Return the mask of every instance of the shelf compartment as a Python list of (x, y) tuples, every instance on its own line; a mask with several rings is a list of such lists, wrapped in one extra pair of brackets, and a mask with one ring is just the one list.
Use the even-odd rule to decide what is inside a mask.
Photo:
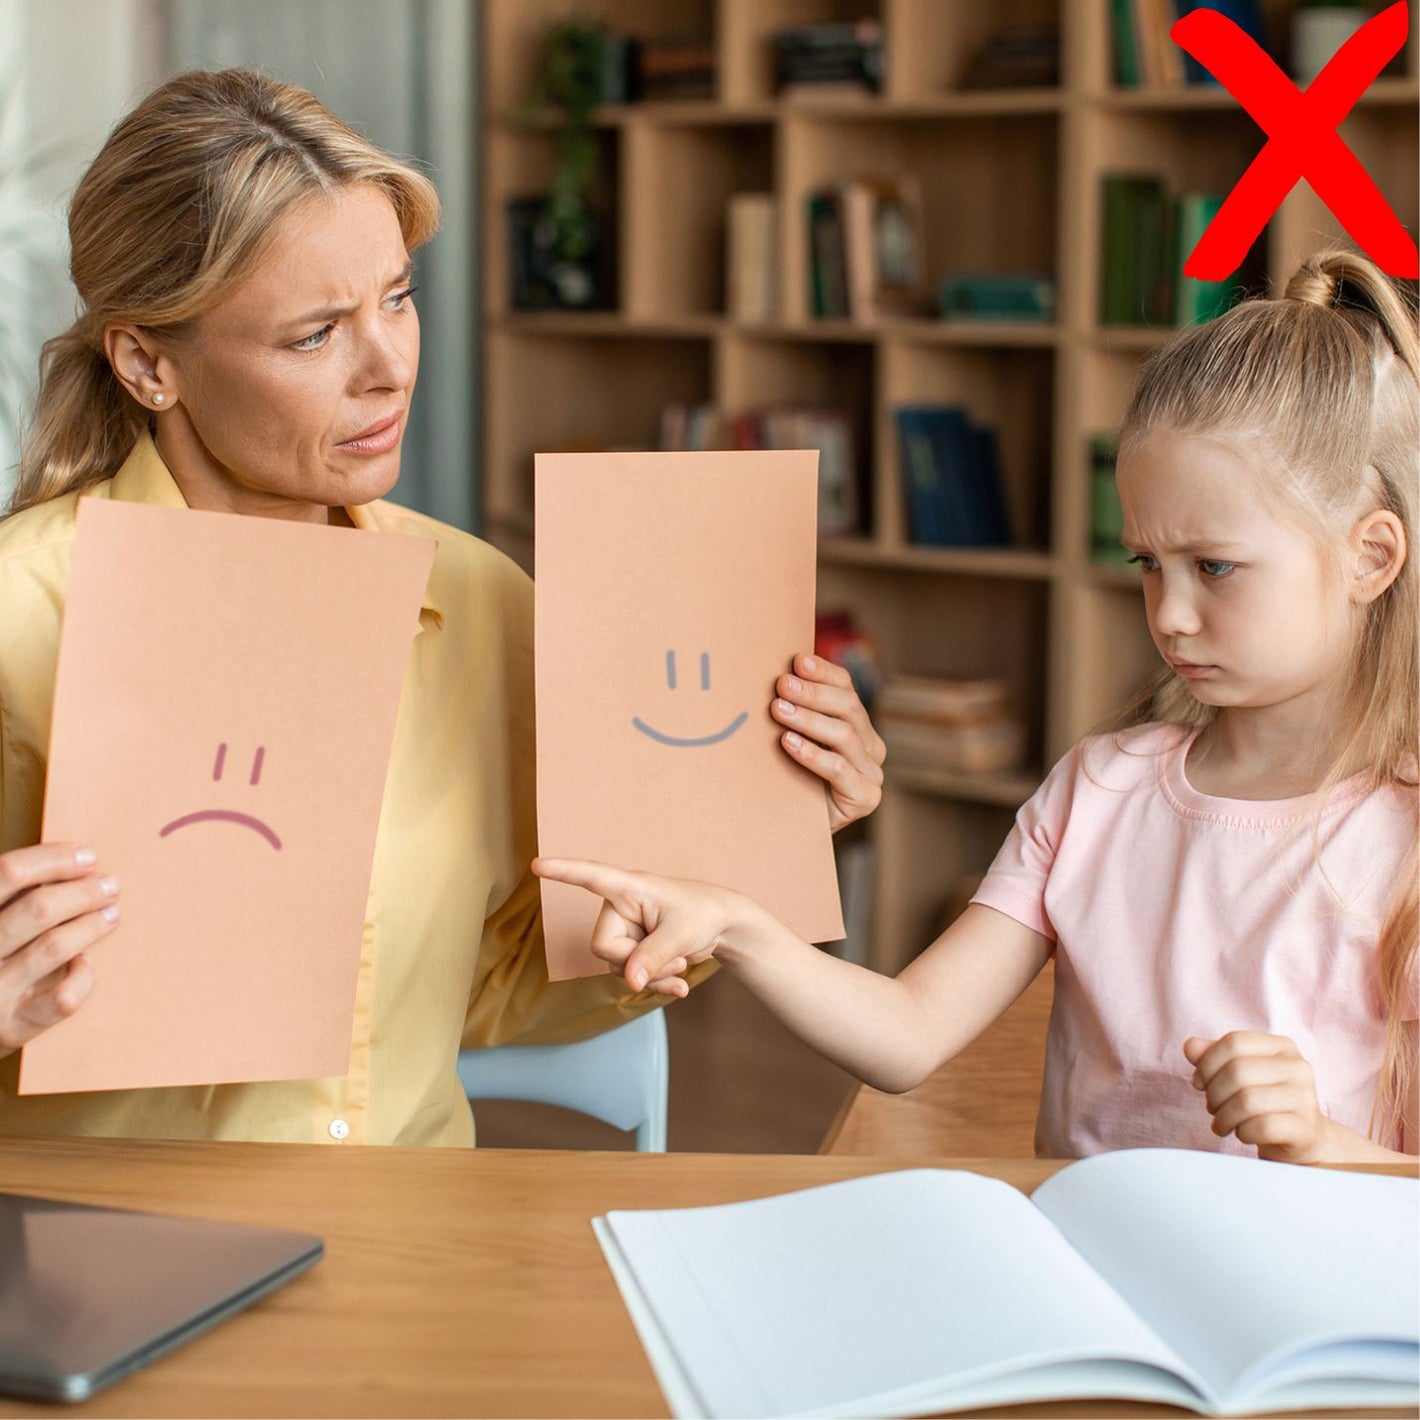
[(871, 121), (804, 114), (786, 118), (782, 126), (781, 297), (784, 318), (797, 323), (810, 320), (806, 202), (810, 192), (856, 176), (915, 174), (922, 194), (924, 237), (923, 265), (929, 296), (934, 297), (942, 277), (950, 273), (1024, 271), (1054, 274), (1059, 123), (1054, 115), (1021, 115), (991, 118), (894, 118)]
[(883, 18), (883, 0), (722, 0), (719, 17), (721, 99), (731, 105), (755, 104), (774, 98), (773, 57), (769, 36), (784, 27), (823, 22), (845, 22)]
[[(991, 37), (1006, 28), (1061, 28), (1060, 0), (994, 0), (989, 4), (943, 4), (941, 0), (888, 0), (886, 34), (888, 96), (894, 101), (903, 102), (949, 93), (967, 98), (989, 100), (997, 90), (961, 90), (973, 60)], [(1038, 90), (1011, 90), (1011, 94), (1051, 96), (1059, 91), (1043, 87)]]
[(1025, 548), (1045, 548), (1050, 543), (1050, 478), (1054, 399), (1055, 357), (1052, 350), (968, 348), (919, 343), (906, 339), (890, 341), (883, 350), (878, 439), (879, 523), (889, 541), (909, 549), (908, 524), (901, 487), (900, 456), (893, 409), (904, 404), (944, 404), (965, 406), (974, 422), (991, 427), (996, 432), (1002, 476), (1015, 542)]
[(1091, 566), (1088, 579), (1068, 593), (1075, 608), (1073, 646), (1068, 662), (1060, 668), (1070, 706), (1073, 738), (1101, 727), (1162, 669), (1163, 663), (1149, 635), (1143, 600), (1138, 589), (1137, 572), (1133, 585), (1109, 575), (1111, 569)]
[(858, 566), (976, 577), (1005, 578), (1047, 582), (1056, 572), (1056, 561), (1043, 550), (1017, 549), (958, 549), (887, 545), (865, 538), (836, 537), (819, 540), (820, 561), (847, 567)]
[(635, 124), (623, 130), (621, 205), (621, 271), (622, 311), (633, 320), (723, 313), (725, 306), (726, 216), (730, 196), (743, 192), (771, 192), (773, 184), (774, 132), (770, 126), (678, 126)]
[(531, 521), (533, 456), (537, 452), (616, 449), (654, 450), (658, 445), (661, 408), (668, 403), (702, 404), (710, 401), (713, 361), (710, 342), (693, 337), (680, 340), (587, 337), (574, 343), (494, 329), (485, 345), (486, 511), (490, 520), (515, 525)]

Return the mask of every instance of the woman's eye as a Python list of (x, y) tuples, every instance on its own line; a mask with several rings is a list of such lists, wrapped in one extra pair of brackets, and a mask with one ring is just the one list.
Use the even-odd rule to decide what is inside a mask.
[(1203, 559), (1197, 564), (1205, 576), (1216, 579), (1226, 577), (1236, 570), (1237, 564), (1213, 559)]
[(1135, 554), (1128, 558), (1128, 563), (1139, 566), (1145, 572), (1157, 570), (1157, 563), (1149, 554)]
[(404, 306), (415, 293), (419, 287), (411, 285), (400, 292), (394, 294), (390, 299), (397, 309)]
[(316, 350), (325, 344), (333, 325), (328, 324), (319, 330), (293, 343), (292, 348), (299, 350)]

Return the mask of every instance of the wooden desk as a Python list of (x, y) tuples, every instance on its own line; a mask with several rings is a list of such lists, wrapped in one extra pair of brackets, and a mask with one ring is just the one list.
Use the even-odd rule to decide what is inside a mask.
[[(315, 1270), (83, 1406), (47, 1409), (0, 1401), (0, 1415), (207, 1416), (666, 1415), (665, 1405), (589, 1226), (589, 1218), (613, 1208), (720, 1203), (913, 1164), (905, 1159), (444, 1150), (118, 1141), (0, 1141), (0, 1188), (65, 1199), (296, 1228), (325, 1236), (328, 1254)], [(1016, 1160), (965, 1164), (1029, 1190), (1056, 1170), (1050, 1162)], [(1163, 1408), (1087, 1403), (1011, 1409), (1009, 1415), (1158, 1415)]]

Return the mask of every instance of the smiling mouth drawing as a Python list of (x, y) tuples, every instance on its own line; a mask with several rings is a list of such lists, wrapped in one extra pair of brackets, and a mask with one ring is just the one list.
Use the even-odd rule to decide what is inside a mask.
[(280, 851), (282, 845), (276, 833), (267, 825), (252, 816), (229, 810), (204, 810), (185, 815), (164, 826), (160, 831), (160, 837), (165, 837), (178, 829), (203, 821), (228, 821), (251, 828), (268, 841), (275, 850)]
[(682, 738), (668, 735), (648, 725), (638, 717), (633, 717), (632, 724), (637, 730), (660, 743), (676, 747), (700, 747), (715, 744), (726, 739), (740, 728), (748, 719), (747, 712), (741, 712), (726, 728), (714, 734), (696, 738)]
[[(673, 747), (703, 747), (719, 743), (734, 734), (748, 720), (748, 712), (741, 712), (728, 726), (716, 733), (699, 737), (677, 737), (658, 730), (648, 724), (639, 717), (633, 717), (632, 724), (635, 729), (657, 742)], [(673, 692), (677, 687), (675, 651), (666, 651), (667, 685)], [(708, 653), (702, 653), (700, 657), (701, 691), (710, 691), (710, 658)]]

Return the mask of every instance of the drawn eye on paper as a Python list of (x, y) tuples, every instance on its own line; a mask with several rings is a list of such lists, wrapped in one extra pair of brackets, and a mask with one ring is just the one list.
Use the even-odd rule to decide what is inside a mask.
[[(180, 829), (200, 823), (214, 821), (227, 822), (251, 829), (264, 839), (278, 852), (282, 847), (280, 838), (268, 824), (253, 815), (228, 808), (218, 807), (197, 810), (176, 818), (160, 829), (159, 836), (165, 838)], [(265, 758), (265, 746), (259, 746), (255, 753), (248, 779), (249, 787), (259, 786)], [(218, 745), (212, 776), (213, 782), (221, 782), (226, 766), (228, 744), (223, 742)]]
[[(636, 730), (658, 743), (677, 748), (702, 748), (726, 741), (748, 720), (748, 712), (742, 710), (720, 729), (703, 735), (690, 737), (675, 736), (654, 727), (638, 716), (633, 717), (631, 724)], [(709, 652), (702, 652), (699, 657), (699, 688), (701, 693), (711, 693), (711, 660)], [(679, 690), (675, 650), (665, 652), (667, 686), (672, 693)]]

